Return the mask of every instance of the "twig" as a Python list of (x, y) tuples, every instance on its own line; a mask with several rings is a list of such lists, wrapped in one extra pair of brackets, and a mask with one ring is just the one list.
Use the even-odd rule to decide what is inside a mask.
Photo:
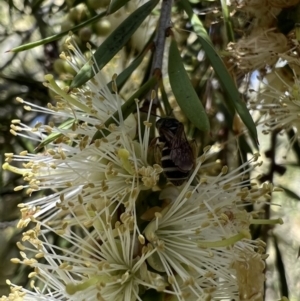
[[(171, 9), (173, 0), (164, 0), (162, 1), (160, 17), (158, 25), (157, 32), (154, 42), (154, 49), (153, 60), (151, 68), (151, 73), (150, 71), (151, 76), (155, 75), (161, 78), (162, 70), (163, 60), (165, 45), (166, 36), (171, 23)], [(153, 99), (152, 113), (155, 114), (158, 102), (157, 94), (159, 83), (155, 85), (156, 96), (154, 100)], [(147, 103), (144, 105), (147, 106)], [(150, 99), (150, 97), (147, 98)]]
[(171, 14), (172, 0), (163, 0), (161, 10), (160, 20), (159, 21), (157, 33), (155, 40), (155, 51), (153, 59), (152, 69), (152, 73), (156, 71), (158, 69), (161, 73), (163, 60), (166, 36), (166, 32), (169, 27), (170, 27), (171, 21)]

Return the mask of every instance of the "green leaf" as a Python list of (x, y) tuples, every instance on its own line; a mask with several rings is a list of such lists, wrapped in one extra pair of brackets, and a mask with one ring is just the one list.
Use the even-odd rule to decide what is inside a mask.
[[(61, 133), (53, 133), (51, 134), (37, 146), (36, 150), (38, 150), (42, 148), (50, 143), (54, 141), (64, 135)], [(71, 128), (75, 121), (75, 119), (68, 119), (60, 125), (57, 127), (60, 129), (67, 129)]]
[(181, 0), (180, 2), (190, 19), (194, 29), (195, 33), (196, 33), (205, 53), (208, 58), (222, 85), (228, 96), (227, 99), (229, 109), (230, 108), (234, 107), (237, 112), (247, 128), (254, 142), (257, 144), (258, 140), (256, 127), (248, 110), (245, 103), (241, 100), (240, 95), (232, 78), (222, 60), (214, 48), (206, 31), (198, 17), (193, 12), (188, 0)]
[[(111, 0), (108, 10), (108, 14), (111, 14), (117, 11), (118, 10), (130, 1), (131, 0)], [(102, 0), (97, 0), (100, 1)]]
[[(146, 53), (142, 53), (133, 61), (132, 61), (130, 65), (119, 74), (116, 79), (116, 84), (118, 88), (119, 91), (125, 83), (133, 72), (139, 66), (143, 59)], [(110, 90), (112, 90), (112, 81), (110, 81), (107, 85)]]
[(105, 11), (91, 18), (86, 21), (81, 23), (70, 29), (62, 32), (58, 34), (53, 35), (44, 39), (29, 43), (19, 46), (5, 52), (18, 52), (34, 48), (35, 47), (46, 44), (59, 39), (69, 34), (70, 31), (75, 32), (84, 27), (95, 22), (99, 19), (100, 19), (106, 15)]
[[(106, 39), (99, 47), (94, 54), (94, 62), (97, 66), (98, 69), (102, 69), (113, 57), (129, 40), (134, 33), (157, 4), (160, 0), (150, 0), (140, 7), (135, 11), (118, 26)], [(95, 75), (92, 66), (88, 61), (81, 69), (78, 73), (73, 80), (71, 84), (70, 89), (81, 86)]]
[[(149, 49), (150, 51), (150, 46), (152, 43), (154, 36), (155, 35), (152, 35), (149, 40), (149, 41), (142, 51), (130, 64), (130, 65), (119, 74), (116, 79), (116, 84), (119, 90), (120, 89), (123, 88), (122, 87), (128, 79), (141, 63), (148, 52)], [(112, 90), (112, 81), (107, 84), (107, 85), (110, 90)]]
[(171, 87), (177, 102), (180, 107), (184, 113), (194, 126), (203, 131), (208, 131), (210, 127), (208, 118), (201, 102), (192, 85), (188, 75), (185, 69), (175, 40), (173, 38), (170, 46), (169, 55), (168, 70)]

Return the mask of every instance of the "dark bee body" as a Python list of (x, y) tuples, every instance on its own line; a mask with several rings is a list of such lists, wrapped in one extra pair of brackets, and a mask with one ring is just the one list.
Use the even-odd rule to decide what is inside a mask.
[(170, 182), (177, 186), (181, 185), (185, 181), (189, 178), (190, 173), (194, 166), (194, 155), (191, 147), (185, 135), (184, 130), (184, 125), (177, 120), (173, 118), (161, 118), (156, 122), (156, 126), (158, 130), (160, 135), (158, 139), (163, 145), (161, 156), (161, 164), (165, 175)]

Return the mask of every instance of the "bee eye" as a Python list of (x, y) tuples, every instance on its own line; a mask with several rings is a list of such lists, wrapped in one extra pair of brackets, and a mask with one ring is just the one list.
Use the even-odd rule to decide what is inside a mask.
[(174, 130), (175, 129), (177, 129), (180, 123), (177, 119), (173, 118), (161, 118), (156, 122), (156, 126), (158, 127), (162, 127)]
[(159, 119), (156, 123), (156, 127), (158, 128), (162, 126), (162, 119)]

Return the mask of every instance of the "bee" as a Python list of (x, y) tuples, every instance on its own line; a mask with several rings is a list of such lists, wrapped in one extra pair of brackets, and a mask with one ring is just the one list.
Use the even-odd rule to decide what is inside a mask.
[(163, 169), (165, 175), (168, 180), (175, 185), (179, 186), (185, 182), (189, 177), (190, 174), (194, 167), (194, 163), (195, 159), (194, 153), (186, 137), (183, 124), (174, 118), (161, 118), (156, 122), (156, 126), (158, 130), (159, 134), (158, 141), (162, 144), (161, 159), (161, 165)]

